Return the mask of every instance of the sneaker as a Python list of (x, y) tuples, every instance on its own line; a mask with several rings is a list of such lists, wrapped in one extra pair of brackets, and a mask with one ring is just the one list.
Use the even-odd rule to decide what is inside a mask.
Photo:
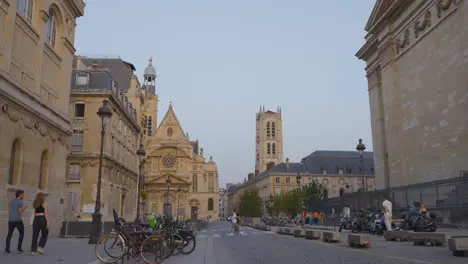
[(7, 255), (5, 254), (9, 254), (12, 252), (8, 249), (5, 249), (4, 254)]
[(32, 254), (30, 255), (36, 255), (38, 253), (34, 251), (30, 253)]
[(44, 249), (40, 247), (38, 247), (37, 252), (41, 253), (39, 254), (44, 254)]
[(17, 254), (21, 254), (25, 252), (21, 249), (18, 249), (17, 252)]

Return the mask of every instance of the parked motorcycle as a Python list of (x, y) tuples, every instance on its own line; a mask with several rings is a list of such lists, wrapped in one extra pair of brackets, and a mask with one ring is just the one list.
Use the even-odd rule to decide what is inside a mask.
[(418, 214), (409, 214), (405, 215), (404, 220), (405, 218), (405, 224), (403, 225), (403, 229), (407, 230), (411, 230), (415, 232), (435, 232), (437, 229), (436, 220), (436, 216), (433, 214), (420, 213)]
[(375, 219), (375, 214), (373, 214), (373, 213), (369, 211), (365, 213), (362, 213), (356, 218), (352, 220), (352, 225), (351, 229), (353, 233), (357, 233), (363, 231), (373, 232), (373, 219)]
[(343, 229), (347, 230), (351, 230), (352, 228), (352, 220), (350, 218), (342, 217), (340, 221), (339, 233), (340, 231), (341, 233)]

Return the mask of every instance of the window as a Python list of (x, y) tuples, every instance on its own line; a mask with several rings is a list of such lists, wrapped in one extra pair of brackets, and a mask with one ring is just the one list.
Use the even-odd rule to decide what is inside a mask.
[(275, 193), (276, 195), (280, 195), (281, 193), (281, 189), (282, 188), (279, 187), (275, 188)]
[(56, 34), (57, 28), (57, 19), (55, 13), (52, 9), (49, 9), (49, 16), (48, 20), (46, 24), (46, 39), (47, 43), (51, 45), (53, 47), (55, 47)]
[(272, 154), (276, 154), (276, 146), (274, 142), (272, 145)]
[(267, 138), (268, 137), (270, 137), (270, 122), (267, 122), (266, 129)]
[(84, 118), (85, 116), (85, 104), (83, 103), (75, 103), (75, 111), (74, 116), (80, 118)]
[(81, 180), (80, 173), (80, 168), (81, 168), (79, 164), (71, 164), (69, 168), (68, 179), (70, 181), (79, 181)]
[(275, 138), (276, 134), (275, 132), (276, 128), (275, 126), (275, 122), (272, 122), (271, 127), (271, 132), (272, 138)]
[(71, 152), (82, 152), (83, 150), (83, 137), (84, 131), (81, 129), (74, 129), (73, 132), (72, 137), (72, 141)]
[(167, 135), (168, 137), (172, 137), (173, 133), (173, 130), (170, 126), (167, 130)]
[(32, 19), (33, 5), (33, 0), (17, 0), (17, 12), (29, 23), (31, 23)]
[(209, 198), (208, 201), (208, 211), (213, 211), (214, 205), (213, 198)]
[(87, 86), (89, 82), (89, 77), (87, 73), (79, 73), (76, 78), (76, 85), (79, 86)]
[(198, 179), (197, 174), (193, 174), (192, 179), (192, 189), (194, 192), (198, 191)]
[(286, 184), (290, 184), (290, 177), (288, 177), (290, 176), (286, 177)]
[(39, 175), (39, 179), (38, 188), (42, 190), (47, 188), (46, 187), (47, 180), (48, 174), (48, 166), (49, 168), (48, 154), (47, 150), (44, 150), (42, 153), (41, 158)]
[(271, 153), (271, 146), (269, 142), (267, 145), (267, 154), (270, 155)]
[(278, 184), (280, 183), (280, 177), (276, 177), (275, 181), (277, 185)]
[(10, 158), (9, 171), (8, 184), (12, 185), (18, 183), (20, 178), (22, 161), (22, 145), (20, 140), (16, 139), (13, 143), (11, 149)]

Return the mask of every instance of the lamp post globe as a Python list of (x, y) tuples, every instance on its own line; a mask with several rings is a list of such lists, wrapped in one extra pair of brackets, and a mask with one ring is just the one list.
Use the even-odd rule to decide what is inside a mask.
[(359, 153), (362, 159), (365, 149), (366, 151), (366, 148), (364, 144), (361, 142), (364, 140), (360, 139), (357, 141), (359, 141), (358, 146), (357, 144), (356, 149)]
[(102, 229), (101, 199), (102, 170), (103, 156), (104, 139), (105, 135), (105, 130), (110, 120), (112, 115), (112, 111), (108, 104), (109, 104), (109, 100), (105, 99), (102, 106), (98, 110), (97, 114), (101, 119), (101, 137), (100, 148), (99, 165), (98, 174), (97, 189), (95, 203), (95, 210), (92, 216), (92, 227), (89, 241), (87, 242), (90, 244), (96, 244), (98, 240), (101, 235)]
[(143, 181), (142, 168), (144, 160), (146, 153), (143, 147), (143, 143), (142, 145), (141, 143), (136, 153), (138, 155), (139, 159), (139, 172), (138, 189), (137, 208), (137, 213), (136, 217), (135, 222), (139, 223), (141, 220), (141, 200), (142, 190), (144, 182)]

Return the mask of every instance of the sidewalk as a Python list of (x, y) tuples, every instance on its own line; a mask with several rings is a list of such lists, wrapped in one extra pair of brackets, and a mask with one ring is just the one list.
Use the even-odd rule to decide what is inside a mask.
[[(36, 255), (34, 256), (30, 254), (30, 247), (29, 243), (24, 243), (24, 248), (25, 252), (18, 256), (14, 250), (12, 254), (6, 255), (3, 254), (5, 241), (0, 241), (0, 244), (2, 248), (2, 255), (0, 255), (0, 263), (11, 264), (17, 263), (26, 264), (83, 264), (92, 263), (96, 258), (94, 255), (94, 245), (88, 245), (88, 239), (64, 239), (51, 237), (46, 246), (44, 255)], [(12, 240), (12, 245), (15, 245), (17, 240), (17, 236), (14, 236)]]

